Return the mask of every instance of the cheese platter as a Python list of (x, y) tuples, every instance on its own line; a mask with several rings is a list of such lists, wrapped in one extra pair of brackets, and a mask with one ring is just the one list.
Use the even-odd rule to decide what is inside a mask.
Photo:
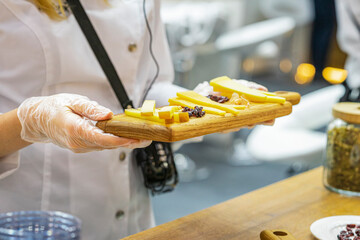
[(125, 113), (116, 115), (111, 119), (104, 121), (99, 121), (96, 126), (108, 133), (123, 137), (138, 139), (143, 139), (166, 142), (174, 142), (191, 138), (224, 131), (268, 121), (280, 117), (288, 115), (292, 112), (292, 106), (298, 104), (300, 100), (300, 94), (293, 92), (281, 91), (272, 93), (251, 89), (241, 86), (227, 77), (220, 77), (210, 81), (210, 85), (219, 93), (219, 96), (204, 96), (192, 91), (179, 92), (176, 97), (169, 99), (169, 106), (157, 108), (152, 100), (145, 101), (142, 107), (138, 109), (126, 109)]

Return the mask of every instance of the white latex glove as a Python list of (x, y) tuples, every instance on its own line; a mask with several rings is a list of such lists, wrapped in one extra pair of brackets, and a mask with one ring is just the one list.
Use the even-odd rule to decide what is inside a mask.
[[(205, 82), (199, 84), (192, 90), (204, 96), (208, 96), (209, 94), (214, 95), (220, 95), (220, 93), (218, 92), (214, 92), (212, 86), (210, 86), (209, 82), (205, 81)], [(247, 87), (263, 91), (269, 91), (266, 87), (261, 85), (254, 82), (249, 81), (241, 79), (242, 80), (232, 79), (235, 81)], [(266, 125), (271, 126), (274, 124), (275, 120), (270, 120), (265, 122), (259, 123), (261, 125)], [(227, 133), (239, 131), (242, 128), (238, 128), (234, 129), (226, 130), (222, 132), (220, 133)], [(246, 128), (252, 128), (256, 125), (249, 125), (251, 126), (246, 126)]]
[(132, 148), (140, 148), (148, 146), (151, 142), (147, 140), (140, 140), (124, 138), (105, 133), (100, 129), (94, 126), (91, 120), (96, 121), (109, 119), (114, 115), (111, 111), (94, 101), (90, 101), (87, 97), (74, 94), (59, 94), (46, 97), (33, 97), (25, 100), (19, 107), (17, 113), (19, 119), (22, 126), (21, 135), (22, 139), (29, 142), (51, 142), (65, 148), (77, 153), (81, 153), (106, 149), (111, 149), (121, 147)]

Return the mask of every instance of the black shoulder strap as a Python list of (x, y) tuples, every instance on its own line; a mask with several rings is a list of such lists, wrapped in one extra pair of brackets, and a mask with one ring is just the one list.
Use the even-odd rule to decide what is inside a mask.
[(123, 109), (132, 108), (133, 104), (129, 98), (122, 83), (120, 78), (117, 73), (114, 66), (111, 61), (96, 32), (79, 0), (67, 0), (68, 4), (88, 42), (90, 45), (95, 55), (114, 91)]

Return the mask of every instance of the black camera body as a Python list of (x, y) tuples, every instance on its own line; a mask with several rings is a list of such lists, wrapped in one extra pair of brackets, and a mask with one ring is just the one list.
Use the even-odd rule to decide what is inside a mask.
[(172, 191), (175, 187), (178, 182), (178, 176), (170, 143), (159, 142), (153, 141), (148, 147), (134, 150), (134, 155), (136, 159), (138, 165), (141, 169), (144, 177), (144, 183), (147, 188), (150, 189), (153, 195)]

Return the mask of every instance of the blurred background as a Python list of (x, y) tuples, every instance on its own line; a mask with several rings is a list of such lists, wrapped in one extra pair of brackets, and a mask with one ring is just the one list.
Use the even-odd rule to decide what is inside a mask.
[(336, 39), (336, 14), (333, 0), (236, 0), (188, 1), (162, 0), (162, 16), (171, 50), (176, 77), (175, 83), (191, 90), (199, 83), (224, 75), (237, 79), (244, 79), (257, 82), (269, 88), (269, 91), (285, 90), (299, 92), (302, 96), (302, 102), (293, 108), (293, 113), (289, 116), (278, 119), (274, 126), (257, 126), (252, 129), (243, 129), (236, 133), (207, 135), (201, 142), (174, 145), (176, 165), (180, 176), (180, 182), (174, 192), (153, 197), (156, 223), (161, 224), (200, 210), (321, 165), (326, 144), (326, 126), (332, 119), (331, 108), (344, 94), (344, 87), (340, 84), (346, 79), (346, 72), (343, 68), (346, 56), (339, 48)]

